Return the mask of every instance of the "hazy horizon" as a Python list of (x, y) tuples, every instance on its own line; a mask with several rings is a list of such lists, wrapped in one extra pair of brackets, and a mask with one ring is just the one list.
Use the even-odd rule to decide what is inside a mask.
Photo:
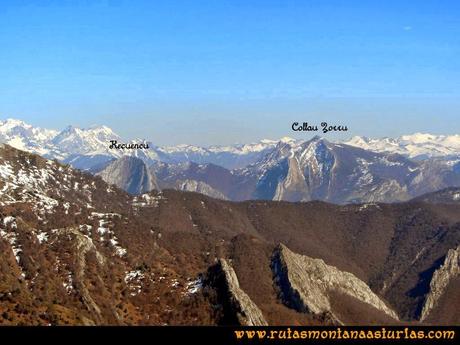
[[(332, 142), (340, 143), (351, 139), (356, 136), (365, 137), (372, 139), (377, 139), (392, 138), (396, 139), (402, 136), (406, 136), (423, 135), (427, 134), (431, 135), (450, 136), (455, 135), (460, 136), (458, 133), (445, 133), (423, 132), (416, 132), (406, 133), (396, 136), (386, 136), (374, 137), (363, 135), (347, 135), (347, 132), (337, 135), (337, 133), (322, 133), (320, 125), (317, 132), (300, 132), (304, 134), (297, 134), (293, 132), (293, 134), (279, 137), (262, 137), (246, 142), (237, 141), (224, 144), (217, 144), (213, 143), (207, 144), (200, 144), (188, 142), (180, 142), (180, 140), (174, 144), (164, 144), (156, 142), (155, 138), (143, 137), (125, 137), (112, 128), (109, 123), (94, 123), (88, 126), (79, 126), (70, 124), (62, 128), (48, 127), (39, 126), (28, 122), (18, 118), (13, 118), (9, 117), (5, 118), (0, 118), (0, 122), (10, 120), (21, 121), (36, 128), (38, 128), (56, 131), (58, 133), (69, 127), (75, 127), (83, 130), (87, 130), (96, 127), (106, 126), (112, 130), (115, 134), (120, 135), (121, 139), (129, 141), (134, 140), (145, 140), (150, 142), (157, 146), (161, 146), (165, 147), (170, 146), (185, 145), (189, 145), (202, 147), (219, 146), (226, 146), (250, 144), (255, 144), (265, 140), (276, 141), (286, 139), (304, 140), (307, 141), (312, 139), (316, 136), (318, 136)], [(303, 125), (300, 122), (299, 125)]]

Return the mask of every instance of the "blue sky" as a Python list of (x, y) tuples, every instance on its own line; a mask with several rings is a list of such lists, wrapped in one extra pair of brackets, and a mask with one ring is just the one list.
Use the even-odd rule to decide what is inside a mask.
[(391, 136), (419, 131), (437, 133), (460, 133), (460, 1), (405, 0), (389, 1), (277, 0), (141, 1), (1, 0), (0, 5), (0, 118), (15, 117), (40, 126), (60, 129), (69, 124), (85, 127), (94, 124), (107, 124), (126, 138), (147, 137), (159, 144), (193, 143), (203, 145), (253, 141), (264, 137), (273, 138), (284, 136), (307, 137), (311, 134), (294, 135), (290, 129), (292, 121), (327, 122), (348, 125), (351, 131), (344, 135)]

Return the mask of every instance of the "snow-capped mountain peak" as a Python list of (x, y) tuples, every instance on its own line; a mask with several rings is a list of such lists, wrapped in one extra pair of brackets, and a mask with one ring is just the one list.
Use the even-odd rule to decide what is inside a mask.
[(68, 155), (71, 154), (108, 154), (108, 143), (112, 140), (120, 140), (120, 137), (109, 128), (105, 126), (94, 126), (87, 129), (82, 129), (72, 126), (68, 126), (51, 140), (51, 144), (58, 149)]
[(297, 140), (287, 136), (285, 136), (280, 139), (278, 140), (285, 143), (289, 143), (294, 142)]
[(438, 139), (441, 139), (446, 136), (438, 136), (427, 133), (415, 133), (411, 135), (404, 135), (400, 137), (401, 141), (411, 142), (409, 143), (417, 144), (435, 141)]
[(118, 135), (110, 128), (104, 125), (93, 125), (87, 129), (87, 131), (101, 137), (107, 137), (111, 136), (114, 137), (118, 137)]
[(22, 150), (34, 152), (43, 155), (49, 153), (46, 147), (46, 143), (57, 134), (57, 131), (34, 127), (20, 120), (12, 119), (8, 119), (4, 121), (0, 121), (0, 142), (5, 143)]
[(40, 127), (35, 127), (20, 120), (10, 118), (0, 122), (0, 135), (5, 136), (20, 135), (24, 135), (26, 134), (30, 136), (34, 135), (39, 139), (44, 140), (48, 139), (56, 135), (57, 131), (53, 130), (38, 128)]
[(27, 124), (23, 121), (15, 119), (9, 118), (3, 121), (0, 121), (0, 126), (2, 129), (3, 130), (10, 130), (15, 127), (19, 127), (30, 128), (33, 126)]

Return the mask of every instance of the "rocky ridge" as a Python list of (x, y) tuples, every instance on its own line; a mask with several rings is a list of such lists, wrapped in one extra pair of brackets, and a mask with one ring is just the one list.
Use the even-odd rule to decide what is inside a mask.
[(331, 300), (330, 293), (334, 290), (350, 296), (370, 305), (388, 315), (398, 321), (398, 315), (391, 309), (370, 289), (368, 285), (351, 273), (338, 270), (336, 267), (328, 265), (321, 259), (315, 259), (305, 255), (295, 254), (281, 243), (275, 251), (272, 264), (275, 278), (279, 285), (283, 296), (287, 303), (291, 305), (298, 310), (304, 312), (327, 315), (336, 323), (344, 324), (335, 314), (331, 306)]
[(436, 306), (438, 301), (442, 296), (449, 283), (455, 278), (460, 276), (460, 246), (455, 249), (449, 250), (441, 267), (436, 270), (433, 275), (430, 284), (430, 290), (428, 294), (420, 316), (420, 321), (423, 321), (427, 319), (430, 313)]
[(178, 190), (192, 192), (196, 192), (214, 198), (223, 200), (227, 200), (227, 198), (224, 194), (217, 190), (213, 188), (205, 182), (188, 179), (186, 180), (178, 180), (175, 185), (175, 189)]
[(229, 263), (225, 259), (221, 258), (210, 274), (212, 275), (211, 280), (221, 280), (216, 287), (223, 290), (221, 293), (227, 301), (223, 302), (229, 304), (229, 312), (234, 313), (239, 324), (246, 326), (263, 326), (268, 325), (261, 311), (246, 293), (241, 288), (236, 273)]

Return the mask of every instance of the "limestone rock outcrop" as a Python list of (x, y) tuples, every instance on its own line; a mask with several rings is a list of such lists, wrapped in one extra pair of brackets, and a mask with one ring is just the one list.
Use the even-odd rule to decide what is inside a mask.
[(236, 274), (233, 268), (226, 260), (222, 258), (213, 269), (211, 278), (214, 282), (213, 284), (220, 290), (221, 298), (223, 299), (222, 304), (226, 305), (226, 312), (234, 315), (238, 323), (245, 326), (266, 326), (268, 324), (261, 311), (255, 303), (251, 299), (241, 288)]
[(371, 290), (367, 284), (351, 273), (342, 271), (333, 266), (327, 264), (321, 259), (317, 259), (307, 256), (294, 253), (281, 243), (276, 249), (273, 256), (272, 265), (275, 278), (281, 290), (283, 300), (292, 307), (298, 311), (310, 313), (318, 315), (328, 315), (335, 323), (342, 323), (338, 316), (334, 314), (334, 311), (331, 306), (331, 292), (337, 292), (350, 296), (379, 310), (398, 321), (398, 315), (390, 308)]
[(143, 161), (138, 158), (130, 156), (126, 156), (114, 161), (97, 174), (107, 183), (115, 185), (133, 195), (143, 194), (155, 190), (159, 190), (155, 175), (151, 172)]
[(429, 315), (432, 310), (436, 307), (437, 303), (444, 293), (448, 285), (452, 280), (460, 275), (460, 245), (455, 249), (450, 249), (447, 254), (443, 263), (433, 274), (430, 284), (430, 290), (428, 294), (421, 313), (420, 321), (424, 321)]

